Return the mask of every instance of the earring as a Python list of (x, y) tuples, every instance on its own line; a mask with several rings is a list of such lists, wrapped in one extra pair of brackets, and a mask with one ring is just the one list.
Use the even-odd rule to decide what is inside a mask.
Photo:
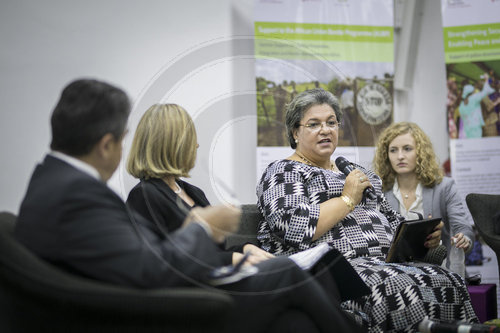
[(298, 139), (295, 139), (295, 143), (298, 143), (299, 142)]

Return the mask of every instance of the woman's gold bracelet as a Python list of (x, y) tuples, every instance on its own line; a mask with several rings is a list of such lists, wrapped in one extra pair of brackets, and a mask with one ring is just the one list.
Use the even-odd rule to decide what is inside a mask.
[(341, 197), (340, 198), (345, 202), (348, 207), (351, 213), (354, 210), (355, 206), (352, 200), (346, 195), (341, 195)]

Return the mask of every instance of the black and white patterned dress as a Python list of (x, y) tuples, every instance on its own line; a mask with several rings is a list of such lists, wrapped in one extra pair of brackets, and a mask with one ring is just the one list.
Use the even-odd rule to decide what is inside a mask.
[(372, 291), (371, 295), (345, 302), (341, 306), (363, 317), (371, 332), (403, 331), (414, 331), (424, 316), (438, 320), (463, 320), (476, 323), (477, 318), (472, 308), (468, 292), (461, 277), (439, 266), (422, 263), (400, 264), (385, 263), (384, 259), (388, 252), (394, 231), (403, 218), (393, 210), (383, 195), (381, 180), (377, 175), (357, 165), (369, 178), (380, 199), (376, 200), (365, 199), (337, 225), (315, 241), (312, 241), (319, 215), (320, 203), (341, 195), (346, 176), (342, 173), (311, 166), (296, 161), (280, 160), (270, 164), (265, 171), (257, 188), (258, 206), (264, 217), (259, 226), (258, 237), (262, 248), (277, 255), (289, 255), (325, 242), (338, 249), (348, 260)]

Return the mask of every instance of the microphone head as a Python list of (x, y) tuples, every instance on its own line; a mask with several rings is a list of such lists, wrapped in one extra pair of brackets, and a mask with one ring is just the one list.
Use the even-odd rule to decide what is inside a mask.
[(345, 157), (341, 156), (340, 156), (336, 158), (335, 163), (338, 169), (342, 172), (347, 175), (348, 174), (353, 170), (353, 168), (351, 164)]

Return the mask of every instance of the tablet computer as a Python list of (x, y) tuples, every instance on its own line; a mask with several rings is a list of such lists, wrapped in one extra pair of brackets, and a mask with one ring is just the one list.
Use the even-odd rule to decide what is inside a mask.
[(440, 222), (442, 218), (433, 218), (429, 219), (411, 220), (401, 222), (397, 228), (385, 262), (399, 262), (420, 261), (424, 258), (429, 249), (424, 246), (427, 237)]

